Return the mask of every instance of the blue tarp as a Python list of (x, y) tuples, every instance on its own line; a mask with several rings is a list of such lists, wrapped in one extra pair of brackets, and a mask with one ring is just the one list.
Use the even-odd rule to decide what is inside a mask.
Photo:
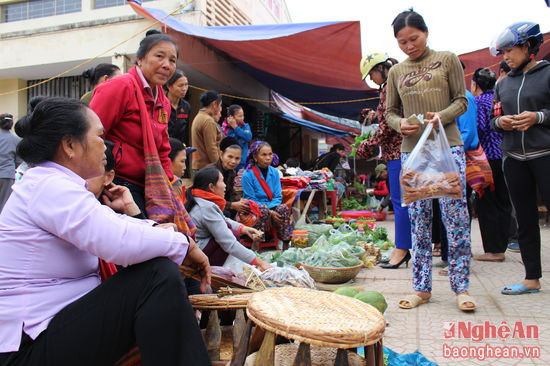
[(297, 118), (289, 114), (280, 112), (279, 111), (278, 115), (285, 119), (289, 121), (300, 125), (307, 128), (329, 135), (337, 137), (344, 137), (349, 135), (348, 133), (343, 131), (324, 126), (305, 120)]

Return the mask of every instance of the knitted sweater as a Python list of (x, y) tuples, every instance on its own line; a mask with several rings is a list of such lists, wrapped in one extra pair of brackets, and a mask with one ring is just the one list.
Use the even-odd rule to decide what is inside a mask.
[[(465, 94), (464, 74), (458, 57), (452, 53), (445, 51), (437, 52), (427, 48), (423, 55), (414, 61), (409, 58), (391, 68), (388, 74), (386, 108), (387, 106), (386, 118), (390, 127), (400, 132), (400, 119), (415, 114), (422, 114), (426, 117), (426, 112), (439, 112), (450, 146), (464, 145), (461, 138), (456, 122), (456, 118), (465, 112), (468, 104)], [(404, 137), (401, 149), (402, 152), (411, 152), (423, 132), (424, 125), (418, 132)]]
[(221, 154), (220, 153), (219, 147), (222, 137), (221, 129), (211, 116), (203, 111), (199, 111), (192, 123), (192, 146), (198, 150), (192, 155), (192, 169), (199, 170), (209, 164), (217, 162)]
[(500, 145), (502, 141), (502, 134), (494, 130), (490, 124), (492, 107), (493, 106), (494, 92), (493, 90), (489, 90), (475, 97), (478, 109), (477, 110), (477, 126), (480, 143), (486, 155), (488, 160), (502, 159), (502, 152), (500, 149)]

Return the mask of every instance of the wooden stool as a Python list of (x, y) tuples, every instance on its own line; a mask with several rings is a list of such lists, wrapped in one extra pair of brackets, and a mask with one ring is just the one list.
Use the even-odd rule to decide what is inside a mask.
[(236, 316), (233, 328), (233, 355), (237, 352), (241, 337), (245, 333), (246, 323), (244, 312), (252, 293), (243, 293), (245, 294), (226, 295), (221, 297), (216, 294), (207, 294), (193, 295), (189, 296), (189, 300), (193, 308), (199, 310), (206, 310), (210, 311), (205, 337), (205, 342), (211, 361), (216, 361), (220, 360), (221, 330), (218, 314), (218, 310), (236, 310)]
[(310, 344), (337, 349), (334, 362), (335, 366), (349, 366), (348, 349), (353, 349), (359, 347), (365, 347), (366, 366), (383, 365), (383, 357), (382, 338), (386, 323), (382, 314), (372, 306), (355, 299), (331, 293), (308, 289), (285, 287), (283, 288), (274, 288), (253, 294), (248, 302), (247, 315), (256, 325), (266, 331), (262, 345), (255, 358), (254, 366), (270, 366), (275, 365), (275, 340), (277, 335), (300, 342), (293, 364), (297, 366), (312, 366), (312, 359), (310, 349)]

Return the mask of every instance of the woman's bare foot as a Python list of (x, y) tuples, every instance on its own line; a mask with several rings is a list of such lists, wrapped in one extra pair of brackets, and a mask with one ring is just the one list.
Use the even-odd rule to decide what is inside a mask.
[(431, 298), (431, 294), (432, 293), (428, 292), (415, 291), (415, 294), (423, 299), (427, 300)]
[(537, 278), (536, 280), (526, 280), (519, 282), (530, 290), (539, 290), (541, 287), (540, 282)]
[(505, 260), (505, 254), (503, 253), (486, 253), (482, 255), (474, 258), (475, 260), (482, 261), (501, 262)]

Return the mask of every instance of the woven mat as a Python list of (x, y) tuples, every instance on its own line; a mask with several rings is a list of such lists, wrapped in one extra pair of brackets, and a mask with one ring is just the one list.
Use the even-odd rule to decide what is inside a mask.
[[(311, 366), (333, 366), (336, 357), (337, 349), (321, 347), (313, 345), (311, 348)], [(275, 365), (280, 366), (292, 366), (298, 349), (298, 344), (286, 344), (282, 345), (277, 345), (275, 349)], [(348, 357), (349, 366), (366, 366), (366, 360), (355, 353), (349, 352)], [(253, 353), (247, 357), (244, 366), (253, 366), (257, 353)]]
[(247, 314), (258, 326), (287, 338), (326, 347), (343, 348), (350, 348), (359, 347), (375, 343), (382, 337), (386, 323), (382, 314), (372, 306), (355, 299), (332, 293), (322, 291), (300, 288), (285, 287), (281, 288), (274, 288), (253, 294), (248, 303)]
[(245, 308), (252, 294), (253, 293), (248, 293), (244, 294), (240, 294), (230, 295), (220, 297), (216, 294), (208, 294), (190, 295), (189, 300), (193, 308), (200, 309), (232, 309)]

